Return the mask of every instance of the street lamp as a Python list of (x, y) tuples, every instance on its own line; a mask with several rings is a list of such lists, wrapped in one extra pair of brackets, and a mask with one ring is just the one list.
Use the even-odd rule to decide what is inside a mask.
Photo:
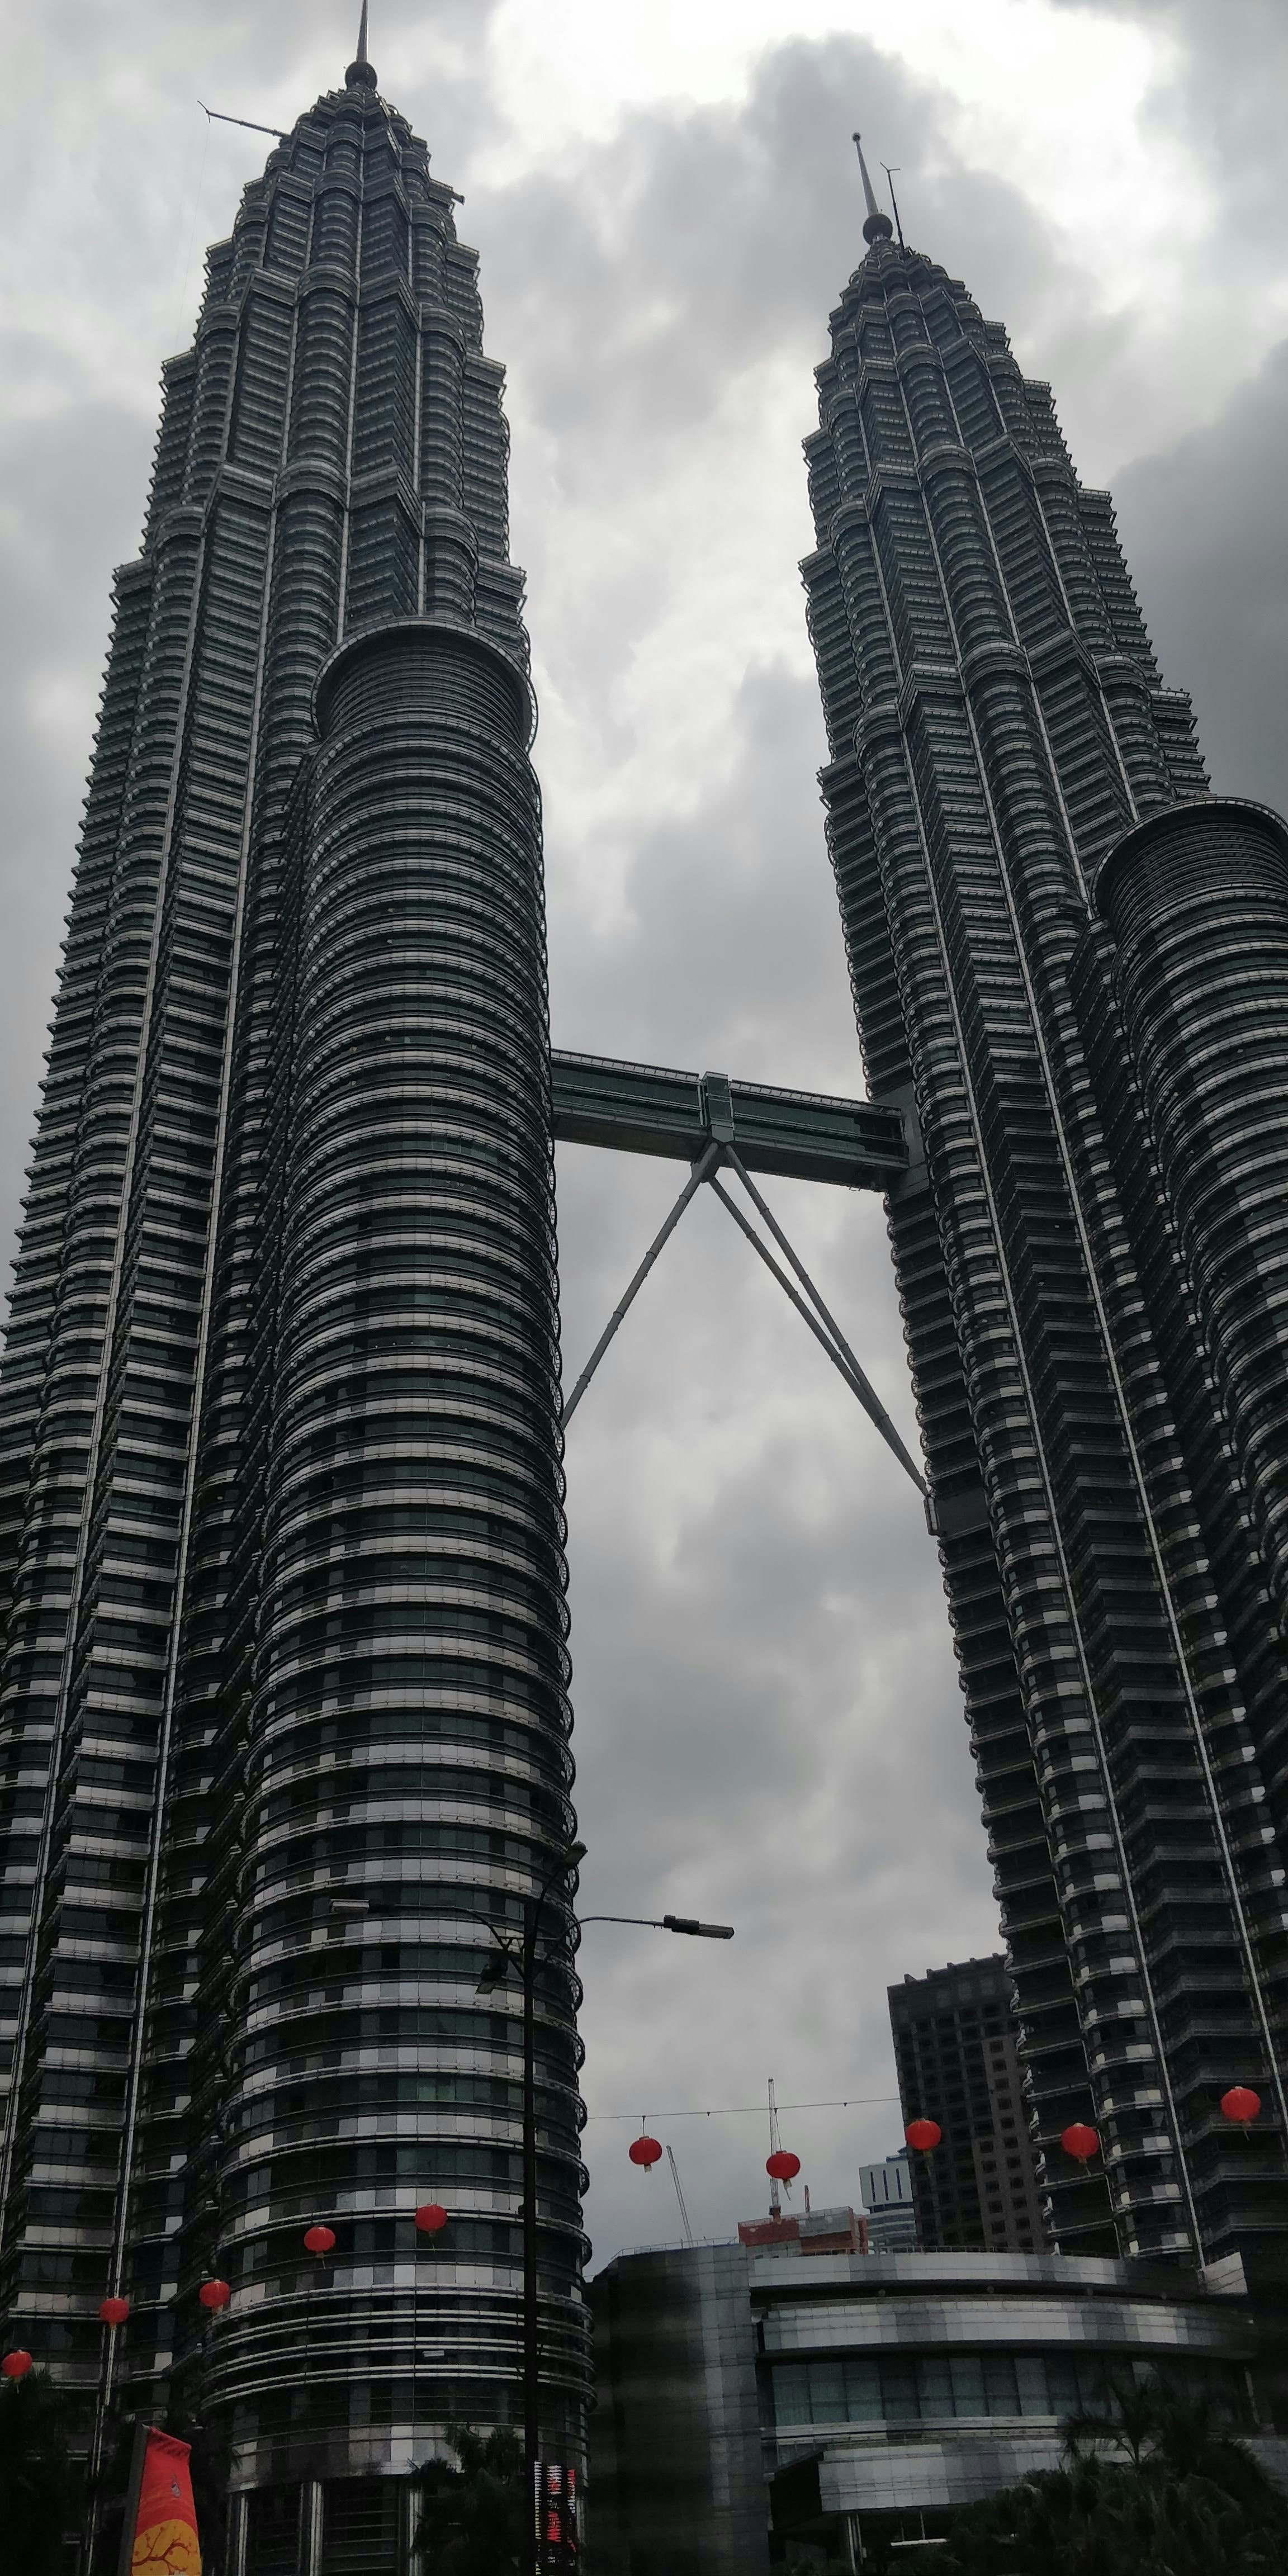
[[(506, 1984), (512, 1966), (519, 1972), (523, 1999), (523, 2351), (525, 2504), (520, 2566), (524, 2576), (540, 2576), (542, 2553), (541, 2523), (536, 2486), (540, 2459), (540, 2428), (537, 2194), (537, 2135), (535, 2069), (535, 1988), (542, 1961), (538, 1948), (543, 1912), (552, 1889), (585, 1857), (586, 1845), (574, 1842), (554, 1859), (540, 1882), (535, 1898), (525, 1899), (523, 1938), (517, 1942), (490, 1924), (496, 1948), (484, 1966), (475, 1992), (484, 1997)], [(577, 1918), (578, 1924), (610, 1922), (656, 1928), (683, 1935), (729, 1940), (735, 1928), (668, 1914), (656, 1919), (601, 1915)]]
[(524, 2515), (521, 2560), (537, 2576), (541, 2547), (535, 2487), (540, 2456), (535, 2062), (535, 1986), (538, 1967), (538, 1944), (545, 1904), (557, 1880), (565, 1879), (585, 1855), (585, 1844), (574, 1843), (557, 1854), (541, 1879), (535, 1898), (525, 1899), (523, 1937), (517, 1948), (492, 1926), (497, 1949), (478, 1982), (478, 1994), (488, 1994), (506, 1981), (512, 1964), (519, 1969), (523, 1998), (523, 2189), (522, 2216), (523, 2278)]
[(666, 1914), (661, 1918), (637, 1918), (612, 1915), (599, 1915), (577, 1918), (581, 1925), (604, 1922), (639, 1925), (649, 1928), (660, 1928), (676, 1934), (725, 1940), (734, 1938), (734, 1927)]

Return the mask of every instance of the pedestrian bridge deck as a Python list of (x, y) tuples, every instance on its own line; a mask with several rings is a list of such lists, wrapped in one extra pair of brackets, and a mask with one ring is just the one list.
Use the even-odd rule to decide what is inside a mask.
[(909, 1170), (909, 1152), (903, 1116), (897, 1107), (733, 1081), (721, 1074), (688, 1072), (557, 1051), (552, 1056), (555, 1139), (692, 1162), (714, 1137), (734, 1144), (748, 1170), (883, 1192)]

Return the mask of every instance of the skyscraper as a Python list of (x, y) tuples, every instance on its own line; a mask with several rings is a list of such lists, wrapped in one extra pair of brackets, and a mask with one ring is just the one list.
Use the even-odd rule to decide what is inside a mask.
[(1040, 2198), (1022, 2091), (1009, 1979), (1003, 1956), (960, 1962), (888, 1988), (888, 2001), (904, 2125), (929, 2114), (943, 2131), (939, 2148), (910, 2159), (918, 2242), (923, 2250), (1033, 2251), (1043, 2246)]
[[(831, 752), (821, 783), (871, 1095), (903, 1106), (919, 1136), (919, 1159), (889, 1197), (890, 1229), (954, 1635), (1020, 2016), (1030, 2111), (1057, 2243), (1069, 2251), (1263, 2257), (1284, 2246), (1288, 1807), (1282, 1607), (1285, 1328), (1270, 1271), (1283, 1255), (1285, 833), (1274, 817), (1209, 796), (1187, 698), (1162, 684), (1118, 545), (1109, 498), (1078, 483), (1046, 387), (1024, 379), (1005, 337), (940, 265), (895, 241), (864, 174), (867, 252), (831, 318), (832, 353), (818, 371), (820, 429), (806, 444), (818, 546), (804, 570)], [(1261, 2091), (1263, 2113), (1248, 2137), (1221, 2116), (1220, 2097), (1237, 2081)], [(1098, 2127), (1104, 2163), (1084, 2174), (1058, 2144), (1073, 2119)], [(1259, 1031), (1249, 1089), (1232, 1015)]]
[[(3, 2295), (8, 2335), (90, 2382), (99, 2369), (98, 2297), (124, 2290), (133, 2309), (116, 2351), (118, 2386), (143, 2405), (205, 2353), (205, 2398), (232, 2428), (237, 2482), (265, 2487), (264, 2551), (309, 2509), (300, 2481), (325, 2469), (366, 2571), (398, 2542), (364, 2470), (408, 2464), (417, 2427), (510, 2412), (519, 2348), (520, 2034), (516, 2004), (475, 1994), (484, 1960), (573, 1837), (549, 1065), (539, 814), (520, 574), (508, 559), (502, 370), (483, 353), (475, 255), (456, 241), (452, 196), (403, 118), (380, 98), (363, 40), (345, 83), (298, 119), (212, 253), (193, 350), (170, 363), (142, 554), (123, 569), (0, 1384), (2, 1464), (5, 2066)], [(571, 1880), (553, 1909), (569, 1964), (542, 1981), (537, 2032), (542, 2363), (549, 2434), (576, 2449), (586, 2387)], [(417, 2234), (412, 2212), (432, 2200), (449, 2209), (440, 2237)], [(323, 2219), (339, 2240), (321, 2264), (302, 2238)], [(207, 2278), (233, 2285), (223, 2316), (198, 2302)]]
[[(249, 2576), (292, 2565), (390, 2575), (409, 2534), (394, 2480), (445, 2417), (510, 2413), (518, 2359), (519, 2024), (478, 1973), (573, 1837), (540, 832), (520, 576), (508, 559), (501, 375), (483, 354), (474, 265), (421, 143), (381, 98), (362, 43), (345, 81), (284, 136), (211, 263), (193, 352), (171, 363), (142, 555), (119, 575), (117, 616), (0, 1387), (6, 2109), (0, 2283), (8, 2332), (88, 2383), (102, 2367), (101, 2293), (132, 2302), (112, 2362), (135, 2403), (196, 2394), (231, 2430)], [(582, 1060), (571, 1069), (586, 1133), (686, 1155), (763, 1120), (771, 1171), (805, 1150), (855, 1186), (905, 1168), (903, 1112), (926, 1146), (896, 1183), (891, 1214), (946, 1561), (1061, 2241), (1164, 2253), (1255, 2246), (1283, 2229), (1286, 2193), (1272, 2069), (1284, 2007), (1279, 1510), (1265, 1227), (1242, 1238), (1238, 1330), (1230, 1330), (1229, 1232), (1202, 1176), (1224, 1133), (1249, 1150), (1220, 1079), (1171, 1077), (1172, 1019), (1217, 1010), (1211, 941), (1152, 935), (1185, 873), (1156, 865), (1167, 830), (1282, 971), (1281, 827), (1206, 799), (1185, 704), (1159, 687), (1102, 501), (1079, 490), (1042, 396), (953, 281), (900, 247), (874, 208), (869, 259), (845, 296), (813, 459), (821, 547), (808, 572), (835, 755), (826, 789), (875, 1110)], [(546, 2425), (575, 2449), (586, 2391), (571, 1878), (558, 1968), (541, 1990), (538, 2178)], [(1061, 2121), (1093, 2109), (1113, 2188), (1059, 2164)], [(1248, 2076), (1267, 2087), (1267, 2116), (1247, 2142), (1221, 2127), (1218, 2090)], [(412, 2212), (441, 2196), (448, 2228), (422, 2247)], [(1257, 1115), (1281, 1101), (1275, 1026)]]

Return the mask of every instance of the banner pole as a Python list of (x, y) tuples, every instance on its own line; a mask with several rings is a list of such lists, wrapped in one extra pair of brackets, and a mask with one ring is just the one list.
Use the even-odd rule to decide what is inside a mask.
[(117, 2576), (130, 2576), (143, 2474), (150, 2429), (144, 2418), (136, 2418), (129, 2482), (122, 2528), (121, 2547), (118, 2559)]

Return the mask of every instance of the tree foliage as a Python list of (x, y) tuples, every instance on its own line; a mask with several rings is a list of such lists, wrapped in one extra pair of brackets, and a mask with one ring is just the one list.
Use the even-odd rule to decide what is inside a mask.
[(523, 2448), (516, 2432), (506, 2425), (482, 2434), (467, 2425), (449, 2424), (446, 2436), (457, 2461), (433, 2460), (420, 2473), (421, 2512), (414, 2545), (422, 2553), (426, 2576), (513, 2576), (519, 2567), (525, 2508)]
[(68, 2509), (70, 2401), (45, 2370), (35, 2369), (19, 2380), (4, 2381), (0, 2393), (0, 2563), (22, 2571), (22, 2576), (56, 2576), (61, 2565), (63, 2529)]
[(1222, 2429), (1207, 2402), (1188, 2402), (1156, 2384), (1130, 2382), (1111, 2389), (1113, 2415), (1073, 2418), (1064, 2428), (1067, 2468), (1042, 2474), (954, 2514), (947, 2545), (906, 2554), (905, 2567), (927, 2576), (1041, 2576), (1284, 2576), (1288, 2568), (1288, 2507), (1245, 2447)]

